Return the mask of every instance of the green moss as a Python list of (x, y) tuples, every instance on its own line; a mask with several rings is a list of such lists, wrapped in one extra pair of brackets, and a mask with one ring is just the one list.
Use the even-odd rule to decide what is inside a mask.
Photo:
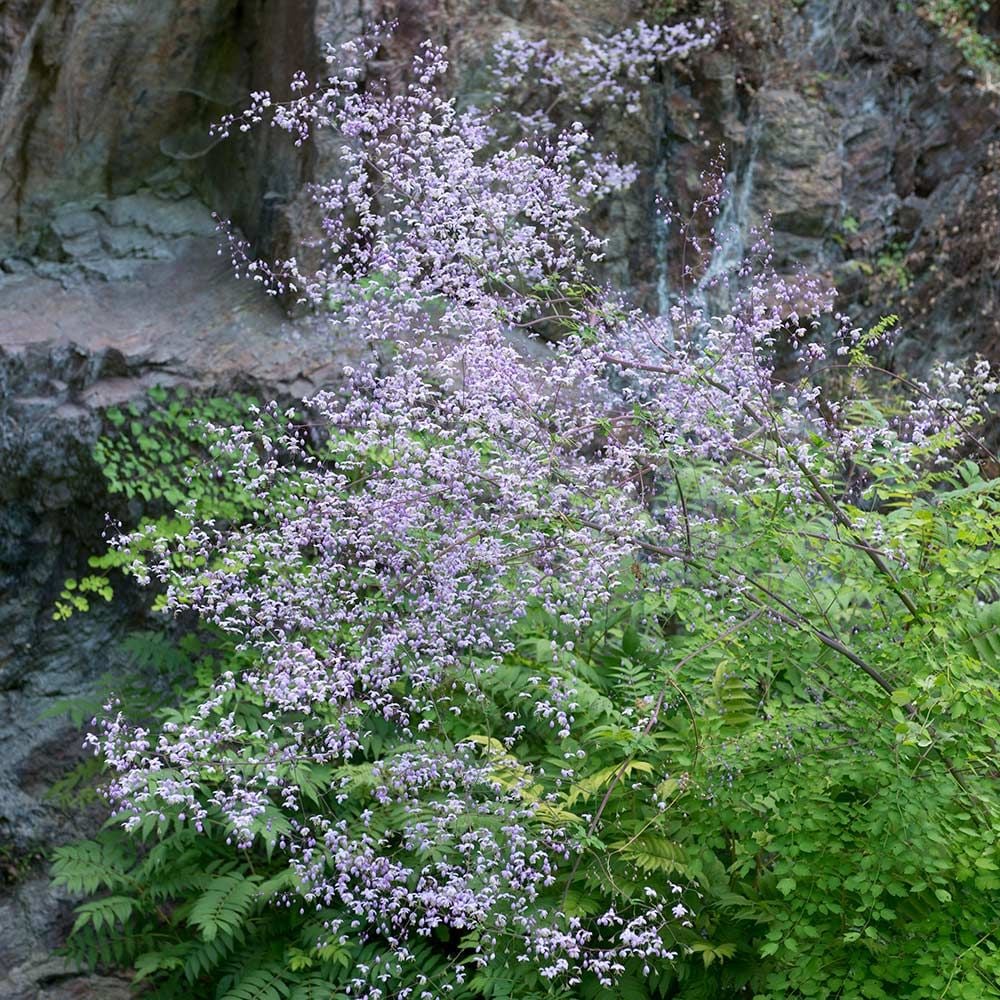
[(23, 882), (39, 869), (47, 859), (47, 851), (40, 845), (31, 844), (26, 848), (21, 848), (9, 843), (2, 843), (0, 847), (0, 887), (10, 888)]
[(978, 30), (979, 15), (989, 12), (991, 4), (988, 0), (924, 0), (916, 5), (916, 13), (940, 29), (959, 49), (969, 65), (981, 73), (991, 75), (1000, 71), (1000, 51), (995, 41)]

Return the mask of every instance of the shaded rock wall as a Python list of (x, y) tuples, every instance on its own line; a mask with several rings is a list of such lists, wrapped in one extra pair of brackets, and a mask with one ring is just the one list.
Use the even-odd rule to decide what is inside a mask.
[[(681, 204), (689, 204), (697, 194), (697, 163), (703, 155), (700, 145), (726, 145), (734, 199), (727, 219), (743, 234), (770, 215), (779, 264), (802, 264), (823, 274), (839, 289), (841, 305), (867, 323), (890, 311), (900, 313), (906, 330), (892, 363), (919, 372), (937, 357), (965, 358), (979, 351), (1000, 362), (1000, 315), (998, 311), (1000, 96), (996, 84), (968, 65), (951, 41), (915, 14), (914, 4), (860, 0), (811, 0), (798, 4), (773, 1), (769, 4), (729, 4), (733, 16), (720, 49), (702, 59), (691, 82), (668, 82), (668, 129), (675, 143), (663, 175)], [(995, 18), (985, 12), (979, 27), (996, 32)]]
[(233, 84), (242, 74), (244, 56), (229, 41), (236, 4), (231, 0), (166, 0), (162, 2), (119, 3), (109, 0), (77, 3), (66, 0), (21, 0), (5, 13), (4, 33), (13, 51), (0, 66), (3, 94), (0, 104), (0, 197), (6, 209), (0, 216), (0, 240), (30, 252), (53, 210), (64, 203), (97, 194), (109, 196), (126, 193), (172, 162), (167, 152), (182, 149), (190, 127), (206, 117), (202, 104), (235, 100)]
[(252, 88), (281, 90), (296, 69), (318, 70), (322, 45), (355, 33), (361, 22), (361, 0), (126, 0), (11, 0), (0, 14), (0, 251), (28, 256), (46, 251), (38, 246), (54, 211), (66, 203), (129, 194), (145, 186), (155, 190), (182, 181), (193, 186), (204, 200), (265, 242), (276, 227), (274, 203), (291, 197), (302, 185), (309, 163), (265, 129), (246, 142), (217, 145), (207, 134), (211, 123), (241, 103)]
[[(299, 153), (284, 135), (267, 129), (214, 146), (208, 124), (260, 86), (282, 94), (294, 69), (320, 70), (322, 47), (356, 33), (365, 18), (396, 17), (400, 25), (380, 71), (392, 77), (422, 37), (435, 37), (450, 45), (458, 93), (469, 100), (490, 83), (484, 64), (491, 40), (511, 26), (566, 46), (669, 8), (682, 14), (721, 12), (722, 45), (679, 69), (664, 70), (639, 118), (600, 117), (588, 124), (645, 170), (635, 191), (604, 209), (601, 224), (609, 238), (608, 275), (654, 306), (677, 281), (679, 254), (657, 232), (652, 208), (657, 194), (674, 198), (683, 209), (697, 197), (700, 173), (717, 147), (725, 145), (736, 199), (728, 218), (744, 234), (767, 214), (773, 219), (778, 257), (824, 271), (864, 318), (893, 308), (914, 320), (903, 360), (919, 366), (935, 355), (998, 351), (996, 262), (999, 96), (908, 3), (859, 0), (787, 0), (657, 3), (646, 0), (501, 0), (485, 5), (467, 0), (286, 0), (10, 0), (0, 14), (0, 256), (60, 262), (80, 255), (66, 240), (94, 241), (95, 233), (54, 232), (68, 205), (147, 191), (177, 200), (189, 193), (238, 223), (266, 255), (294, 245), (310, 223), (304, 181), (327, 174), (336, 154), (333, 140)], [(123, 236), (104, 251), (111, 260), (144, 254)], [(996, 13), (985, 12), (981, 28), (996, 31)]]

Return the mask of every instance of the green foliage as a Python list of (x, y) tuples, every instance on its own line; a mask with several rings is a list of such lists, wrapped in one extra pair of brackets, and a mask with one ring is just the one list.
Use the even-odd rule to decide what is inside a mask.
[[(955, 997), (995, 995), (999, 987), (997, 804), (993, 786), (997, 751), (998, 607), (994, 602), (1000, 568), (1000, 482), (983, 480), (973, 462), (902, 485), (883, 469), (879, 512), (866, 515), (871, 529), (897, 557), (896, 585), (891, 586), (847, 531), (801, 522), (760, 502), (740, 503), (730, 548), (721, 551), (721, 568), (745, 574), (768, 604), (786, 610), (785, 627), (754, 625), (728, 641), (726, 653), (704, 653), (675, 677), (690, 720), (672, 719), (691, 738), (672, 836), (683, 846), (710, 847), (728, 876), (708, 891), (701, 919), (757, 956), (749, 983), (759, 1000), (793, 997)], [(700, 609), (695, 589), (682, 615), (702, 635), (718, 627)], [(821, 633), (841, 640), (863, 667), (815, 639)], [(912, 612), (897, 596), (909, 595)]]
[[(95, 840), (57, 849), (52, 867), (55, 880), (75, 893), (103, 889), (108, 894), (80, 906), (67, 952), (84, 967), (133, 967), (136, 981), (145, 983), (155, 997), (199, 996), (228, 1000), (347, 997), (343, 990), (362, 964), (372, 964), (379, 950), (372, 945), (331, 940), (322, 923), (331, 913), (290, 893), (284, 866), (262, 853), (248, 852), (236, 857), (221, 838), (200, 837), (188, 829), (167, 829), (138, 840), (110, 826)], [(423, 974), (439, 979), (448, 962), (430, 942), (419, 950)], [(453, 995), (467, 998), (469, 994), (457, 989)]]
[[(109, 602), (114, 597), (110, 581), (107, 576), (91, 574), (78, 579), (72, 578), (67, 579), (56, 603), (56, 609), (53, 615), (54, 620), (63, 620), (68, 618), (75, 612), (87, 612), (90, 608), (90, 595), (100, 597)], [(90, 560), (91, 567), (97, 565), (96, 560)]]
[[(145, 401), (106, 409), (105, 418), (108, 430), (95, 444), (93, 455), (105, 479), (107, 490), (142, 508), (143, 515), (137, 527), (148, 530), (147, 547), (152, 548), (161, 540), (174, 539), (187, 528), (175, 515), (177, 508), (194, 509), (201, 520), (242, 521), (254, 510), (255, 500), (228, 475), (234, 459), (221, 446), (215, 427), (252, 427), (259, 416), (253, 398), (239, 394), (214, 397), (193, 397), (182, 387), (171, 389), (154, 386)], [(79, 612), (87, 612), (94, 597), (110, 602), (114, 595), (111, 575), (128, 567), (134, 556), (112, 549), (89, 558), (89, 566), (98, 572), (66, 580), (55, 605), (54, 620), (64, 620)]]
[[(1000, 821), (989, 775), (996, 758), (1000, 605), (979, 599), (999, 581), (1000, 483), (983, 481), (970, 462), (937, 479), (933, 493), (898, 490), (880, 516), (912, 560), (899, 582), (918, 596), (917, 619), (879, 592), (870, 563), (856, 547), (817, 540), (814, 524), (795, 524), (758, 501), (740, 502), (740, 529), (720, 553), (792, 606), (809, 608), (893, 683), (888, 692), (805, 630), (752, 623), (723, 637), (696, 581), (664, 602), (651, 592), (642, 605), (609, 607), (602, 622), (557, 655), (553, 671), (577, 688), (575, 732), (564, 740), (525, 707), (547, 695), (538, 664), (551, 662), (563, 626), (537, 610), (522, 624), (516, 651), (493, 673), (476, 672), (477, 697), (461, 698), (471, 678), (459, 677), (447, 696), (462, 709), (448, 725), (452, 738), (502, 757), (512, 783), (533, 765), (586, 751), (586, 765), (566, 788), (540, 773), (526, 796), (549, 797), (548, 821), (576, 826), (590, 842), (583, 862), (538, 903), (581, 915), (627, 904), (650, 880), (696, 888), (691, 928), (679, 935), (677, 965), (626, 979), (618, 995), (647, 1000), (657, 997), (979, 997), (994, 994), (1000, 973), (997, 947)], [(111, 827), (95, 841), (58, 850), (55, 877), (72, 891), (108, 894), (78, 910), (70, 953), (91, 964), (132, 965), (159, 997), (178, 996), (186, 990), (217, 997), (341, 995), (353, 969), (378, 953), (378, 942), (325, 941), (321, 920), (344, 915), (303, 905), (278, 847), (233, 854), (221, 825), (200, 838), (168, 816), (134, 839)], [(511, 964), (478, 971), (455, 997), (601, 997), (594, 983), (562, 995)], [(313, 767), (301, 784), (326, 809), (331, 787), (364, 789), (367, 771)], [(423, 975), (453, 983), (455, 943), (430, 940), (418, 967)], [(512, 711), (526, 730), (513, 755), (494, 739)], [(659, 725), (645, 733), (635, 721), (663, 693)], [(368, 759), (390, 756), (395, 746), (371, 734)], [(357, 823), (361, 807), (353, 791), (337, 812)], [(604, 801), (602, 824), (593, 831), (588, 820)], [(206, 691), (188, 688), (186, 704), (197, 705)], [(689, 625), (678, 634), (672, 624), (677, 616)]]
[(981, 73), (996, 75), (999, 53), (996, 41), (978, 30), (979, 16), (990, 11), (990, 0), (922, 0), (917, 5), (918, 13), (943, 31), (959, 49), (969, 64)]
[[(655, 560), (630, 567), (649, 586), (641, 603), (621, 595), (580, 632), (536, 608), (522, 620), (503, 663), (470, 661), (443, 685), (438, 700), (452, 711), (427, 715), (442, 741), (470, 747), (491, 761), (498, 784), (536, 805), (538, 821), (570, 829), (584, 849), (538, 899), (538, 906), (576, 916), (630, 911), (651, 884), (689, 909), (688, 922), (668, 925), (678, 960), (657, 969), (629, 965), (614, 995), (635, 1000), (753, 997), (757, 1000), (978, 998), (1000, 994), (1000, 804), (995, 790), (1000, 740), (1000, 487), (969, 460), (904, 468), (878, 452), (848, 480), (831, 444), (814, 434), (807, 463), (845, 520), (788, 501), (775, 489), (727, 490), (725, 472), (695, 463), (677, 469), (665, 499), (718, 513), (712, 524), (688, 524), (692, 553), (711, 552), (711, 560), (688, 559), (682, 584), (661, 595)], [(212, 812), (198, 836), (173, 808), (146, 818), (131, 836), (111, 824), (95, 840), (58, 849), (53, 874), (69, 891), (94, 897), (80, 905), (67, 952), (85, 966), (131, 968), (153, 997), (344, 998), (352, 981), (391, 961), (385, 942), (324, 928), (350, 914), (302, 895), (280, 835), (289, 822), (276, 803), (259, 821), (253, 848), (235, 851), (230, 828)], [(592, 979), (560, 989), (518, 960), (515, 947), (484, 968), (475, 968), (476, 933), (421, 938), (413, 964), (395, 970), (394, 992), (426, 982), (433, 994), (467, 1000), (592, 1000), (609, 995)], [(288, 765), (307, 810), (344, 819), (352, 834), (398, 829), (407, 817), (371, 806), (372, 764), (401, 750), (400, 737), (376, 718), (358, 720), (363, 750), (348, 766)], [(230, 638), (191, 635), (177, 644), (162, 637), (141, 647), (176, 683), (172, 704), (144, 704), (157, 719), (183, 723), (204, 702), (218, 673), (245, 667)], [(261, 698), (250, 684), (239, 680), (217, 708), (260, 732)], [(573, 724), (564, 735), (534, 708), (550, 696), (553, 682), (573, 690)], [(875, 374), (865, 350), (893, 321), (889, 317), (848, 356), (852, 379)], [(879, 426), (884, 417), (872, 394), (844, 417), (858, 426)], [(707, 597), (722, 579), (745, 581), (742, 600), (719, 606)], [(471, 811), (456, 822), (487, 822)]]
[[(906, 262), (908, 250), (905, 241), (892, 241), (870, 256), (849, 259), (848, 265), (868, 278), (873, 279), (872, 285), (875, 290), (884, 290), (888, 295), (906, 292), (913, 285), (914, 277)], [(832, 234), (834, 241), (846, 249), (847, 243), (844, 234), (849, 234), (857, 231), (857, 220), (848, 215), (842, 222), (842, 232)]]
[(848, 214), (843, 217), (841, 224), (842, 231), (846, 234), (851, 235), (856, 234), (859, 229), (859, 222), (855, 216)]
[(0, 887), (16, 885), (43, 867), (47, 859), (47, 853), (42, 845), (33, 845), (25, 849), (21, 847), (16, 848), (11, 844), (0, 844)]
[(181, 505), (193, 503), (206, 515), (235, 519), (246, 510), (250, 499), (235, 492), (225, 473), (230, 460), (220, 449), (215, 427), (252, 426), (254, 418), (254, 399), (238, 394), (216, 397), (192, 397), (181, 387), (171, 390), (156, 386), (150, 390), (146, 406), (131, 402), (126, 408), (110, 407), (104, 415), (112, 430), (97, 441), (93, 456), (102, 470), (110, 492), (172, 510)]
[(907, 250), (905, 242), (896, 241), (887, 245), (876, 257), (876, 265), (879, 272), (883, 276), (900, 291), (906, 291), (912, 283), (913, 277), (905, 262)]

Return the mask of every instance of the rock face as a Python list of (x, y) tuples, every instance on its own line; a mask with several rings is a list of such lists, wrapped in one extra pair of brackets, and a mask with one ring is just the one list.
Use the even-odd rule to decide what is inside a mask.
[[(851, 0), (809, 0), (800, 4), (729, 4), (733, 16), (721, 50), (703, 59), (691, 80), (674, 84), (667, 126), (675, 137), (674, 168), (668, 163), (663, 174), (683, 205), (696, 195), (696, 173), (688, 164), (697, 159), (699, 141), (726, 145), (734, 195), (728, 220), (744, 233), (770, 215), (779, 261), (801, 263), (828, 276), (841, 293), (840, 302), (866, 323), (888, 312), (900, 313), (906, 330), (893, 363), (919, 372), (937, 357), (964, 358), (978, 352), (1000, 361), (1000, 314), (997, 309), (997, 250), (1000, 243), (1000, 93), (968, 65), (952, 43), (908, 6)], [(981, 30), (996, 32), (996, 23), (983, 14)], [(701, 128), (691, 134), (695, 116)]]
[[(306, 182), (334, 169), (335, 140), (298, 152), (284, 135), (266, 129), (221, 145), (209, 138), (208, 125), (255, 88), (282, 94), (293, 71), (319, 72), (323, 46), (356, 34), (365, 19), (398, 18), (399, 26), (379, 70), (392, 79), (421, 39), (431, 36), (449, 44), (457, 93), (468, 102), (490, 81), (484, 65), (491, 41), (511, 26), (566, 47), (671, 8), (681, 16), (717, 6), (706, 1), (574, 0), (268, 0), (8, 0), (0, 5), (0, 996), (28, 1000), (126, 996), (122, 982), (73, 978), (49, 953), (65, 931), (70, 903), (46, 888), (44, 846), (80, 834), (95, 817), (66, 812), (45, 797), (48, 785), (79, 758), (79, 734), (61, 717), (43, 714), (59, 700), (93, 692), (98, 675), (117, 668), (117, 640), (141, 613), (141, 602), (127, 594), (65, 625), (51, 621), (51, 605), (65, 577), (79, 572), (99, 545), (107, 513), (117, 513), (90, 455), (106, 406), (143, 397), (151, 385), (183, 383), (204, 390), (248, 389), (293, 398), (331, 383), (362, 347), (344, 330), (335, 335), (309, 319), (290, 320), (217, 258), (210, 208), (235, 221), (266, 256), (293, 247), (310, 223)], [(651, 306), (666, 303), (679, 282), (678, 249), (658, 226), (652, 206), (659, 195), (688, 208), (699, 194), (699, 174), (722, 144), (733, 194), (725, 219), (736, 245), (768, 215), (773, 221), (778, 258), (826, 273), (862, 322), (894, 310), (910, 322), (895, 363), (920, 368), (932, 358), (983, 352), (1000, 362), (1000, 100), (946, 38), (902, 5), (853, 0), (727, 0), (720, 44), (684, 66), (662, 71), (638, 116), (596, 118), (587, 124), (644, 171), (634, 191), (608, 205), (597, 222), (609, 239), (607, 273)], [(996, 32), (1000, 17), (985, 13), (980, 28)]]
[[(655, 196), (668, 195), (685, 208), (696, 196), (701, 172), (715, 148), (725, 145), (735, 198), (728, 220), (743, 232), (770, 215), (779, 257), (825, 271), (864, 320), (891, 309), (913, 320), (902, 360), (920, 366), (932, 356), (998, 352), (994, 240), (1000, 230), (996, 201), (1000, 98), (946, 38), (909, 8), (860, 0), (729, 1), (723, 5), (723, 43), (679, 70), (664, 72), (637, 120), (611, 116), (588, 123), (645, 170), (633, 193), (609, 206), (601, 222), (610, 240), (608, 274), (652, 305), (677, 283), (676, 250), (657, 232), (653, 209)], [(391, 77), (422, 37), (433, 36), (449, 44), (458, 92), (471, 98), (489, 81), (483, 67), (490, 42), (510, 26), (564, 45), (672, 9), (678, 16), (716, 9), (705, 0), (665, 4), (639, 0), (509, 0), (485, 7), (470, 0), (135, 0), (9, 0), (0, 14), (0, 260), (77, 264), (109, 279), (130, 273), (132, 261), (163, 252), (146, 225), (132, 230), (104, 217), (94, 225), (84, 216), (143, 190), (173, 202), (177, 219), (155, 225), (184, 226), (192, 195), (237, 222), (265, 254), (293, 246), (309, 222), (303, 182), (329, 173), (336, 148), (320, 144), (301, 157), (284, 137), (267, 128), (236, 141), (214, 145), (207, 126), (252, 89), (266, 87), (281, 95), (294, 69), (320, 72), (322, 47), (356, 33), (365, 19), (396, 18), (400, 23), (382, 69)], [(985, 12), (980, 29), (997, 31), (997, 15)]]
[(53, 892), (43, 874), (23, 881), (0, 902), (0, 970), (0, 991), (5, 1000), (129, 1000), (132, 994), (126, 979), (115, 977), (96, 976), (83, 978), (75, 974), (51, 951), (59, 945), (67, 927), (67, 917), (70, 901)]

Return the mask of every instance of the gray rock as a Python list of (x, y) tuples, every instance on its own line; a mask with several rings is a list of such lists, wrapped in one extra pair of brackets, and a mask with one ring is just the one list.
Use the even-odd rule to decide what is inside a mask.
[(195, 199), (189, 198), (177, 201), (171, 201), (161, 198), (150, 192), (140, 192), (135, 194), (109, 200), (100, 206), (100, 210), (111, 226), (133, 230), (142, 229), (150, 234), (170, 237), (212, 235), (215, 231), (215, 225), (208, 210)]
[(102, 249), (102, 239), (100, 233), (95, 229), (61, 241), (61, 247), (62, 253), (71, 260), (89, 258), (100, 254)]
[(823, 105), (793, 90), (764, 88), (758, 93), (754, 113), (759, 122), (758, 145), (754, 170), (752, 206), (758, 217), (768, 216), (772, 219), (780, 248), (787, 258), (796, 259), (815, 248), (791, 237), (821, 237), (829, 231), (839, 212), (841, 200), (841, 163), (834, 123)]
[(80, 237), (96, 231), (100, 222), (100, 216), (91, 208), (78, 208), (71, 205), (64, 206), (56, 211), (50, 223), (51, 228), (58, 237), (64, 240)]

